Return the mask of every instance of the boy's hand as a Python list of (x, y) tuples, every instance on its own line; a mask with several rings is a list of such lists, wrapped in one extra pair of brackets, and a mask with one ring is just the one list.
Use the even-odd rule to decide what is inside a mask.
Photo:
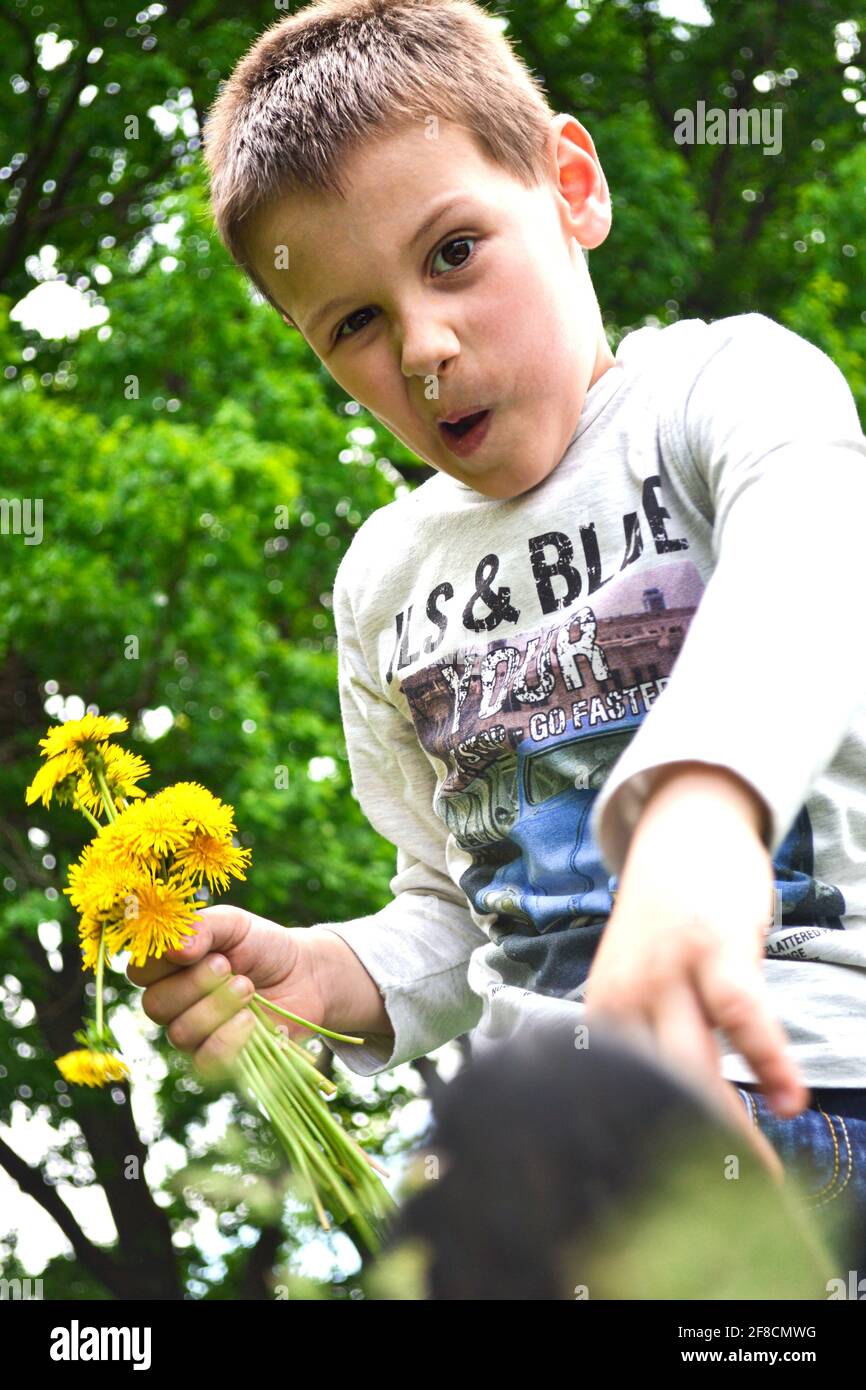
[(659, 778), (633, 838), (614, 905), (587, 981), (587, 1019), (604, 1016), (627, 1027), (643, 1025), (664, 1055), (690, 1073), (708, 1099), (717, 1101), (734, 1120), (746, 1114), (731, 1085), (721, 1077), (721, 1056), (713, 1030), (719, 1027), (752, 1068), (771, 1105), (780, 1115), (789, 1116), (802, 1110), (809, 1098), (796, 1066), (787, 1054), (785, 1033), (768, 1006), (763, 970), (763, 937), (773, 918), (773, 864), (759, 833), (761, 809), (753, 793), (735, 775), (705, 765), (679, 764)]
[[(313, 1023), (325, 1023), (326, 1002), (316, 965), (316, 952), (310, 950), (314, 928), (287, 928), (239, 908), (222, 905), (202, 909), (197, 918), (197, 933), (183, 950), (172, 950), (140, 967), (129, 965), (126, 976), (135, 984), (145, 987), (141, 1002), (145, 1013), (154, 1022), (166, 1026), (169, 1039), (177, 1049), (192, 1054), (193, 1063), (203, 1075), (214, 1078), (226, 1071), (248, 1038), (254, 1022), (252, 1011), (245, 1007), (254, 992)], [(271, 1021), (287, 1029), (290, 1036), (309, 1039), (310, 1032), (270, 1013)]]

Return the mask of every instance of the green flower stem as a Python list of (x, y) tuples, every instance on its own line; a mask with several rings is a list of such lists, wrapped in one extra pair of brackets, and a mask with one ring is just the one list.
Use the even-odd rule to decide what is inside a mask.
[[(280, 1103), (279, 1094), (268, 1075), (265, 1064), (260, 1064), (259, 1078), (265, 1082), (268, 1104), (276, 1126), (298, 1151), (305, 1154), (311, 1165), (319, 1174), (324, 1186), (329, 1187), (333, 1180), (328, 1168), (327, 1160), (303, 1125), (298, 1123), (298, 1116), (293, 1115), (285, 1105)], [(308, 1177), (313, 1178), (304, 1161), (304, 1170)]]
[[(301, 1119), (308, 1120), (312, 1111), (314, 1123), (318, 1120), (323, 1143), (332, 1138), (333, 1118), (325, 1105), (319, 1103), (316, 1093), (297, 1071), (293, 1062), (286, 1066), (286, 1058), (281, 1053), (277, 1061), (270, 1036), (256, 1036), (254, 1045), (264, 1069), (273, 1079), (278, 1102), (289, 1111), (293, 1105)], [(280, 1086), (281, 1080), (286, 1088), (285, 1106)]]
[[(294, 1129), (303, 1126), (322, 1150), (322, 1167), (327, 1177), (327, 1163), (332, 1162), (343, 1168), (343, 1157), (340, 1148), (341, 1133), (333, 1130), (333, 1120), (329, 1114), (320, 1110), (318, 1097), (310, 1094), (308, 1083), (302, 1078), (300, 1088), (297, 1084), (299, 1079), (284, 1071), (275, 1071), (272, 1057), (264, 1057), (259, 1053), (262, 1058), (262, 1067), (272, 1079), (277, 1104)], [(352, 1177), (352, 1173), (348, 1171), (347, 1176)]]
[[(276, 1129), (286, 1148), (293, 1165), (303, 1171), (303, 1158), (290, 1133), (283, 1133), (281, 1125), (275, 1121), (269, 1101), (267, 1085), (251, 1056), (244, 1056), (239, 1059), (246, 1083)], [(327, 1219), (318, 1202), (315, 1185), (311, 1180), (309, 1173), (305, 1173), (320, 1221), (326, 1230), (330, 1229)]]
[[(283, 1139), (291, 1155), (296, 1159), (298, 1168), (309, 1184), (315, 1200), (316, 1186), (307, 1164), (307, 1157), (320, 1174), (323, 1186), (334, 1194), (338, 1208), (342, 1208), (348, 1216), (355, 1214), (355, 1207), (350, 1194), (329, 1169), (326, 1156), (322, 1154), (315, 1142), (315, 1135), (304, 1133), (304, 1127), (298, 1124), (298, 1117), (292, 1115), (281, 1098), (279, 1091), (272, 1083), (268, 1073), (267, 1058), (261, 1055), (257, 1077), (261, 1089), (258, 1096), (264, 1100), (271, 1120)], [(317, 1212), (328, 1227), (320, 1203), (316, 1200)], [(253, 1048), (252, 1053), (255, 1058), (257, 1049)]]
[[(96, 1026), (98, 1034), (102, 1037), (104, 1012), (103, 1007), (103, 995), (105, 952), (105, 928), (103, 927), (100, 938), (96, 970)], [(103, 767), (101, 761), (94, 769), (93, 774), (100, 790), (107, 818), (110, 824), (119, 817), (105, 779)]]
[[(348, 1135), (344, 1129), (338, 1125), (329, 1112), (325, 1111), (330, 1122), (334, 1126), (340, 1137), (340, 1145), (347, 1143), (353, 1146), (365, 1161), (384, 1176), (389, 1177), (388, 1172), (375, 1162), (363, 1149), (352, 1136)], [(281, 1047), (273, 1031), (268, 1028), (268, 1040), (281, 1052)], [(312, 1060), (302, 1047), (298, 1049), (302, 1056), (318, 1071)], [(305, 1102), (310, 1094), (304, 1089), (301, 1093), (301, 1099)], [(323, 1083), (326, 1079), (319, 1072), (317, 1078), (319, 1083)], [(261, 1018), (260, 1010), (253, 1006), (253, 1011)]]
[[(314, 1094), (310, 1093), (308, 1086), (302, 1082), (298, 1085), (299, 1078), (286, 1073), (285, 1080), (289, 1085), (289, 1094), (286, 1098), (296, 1111), (298, 1118), (304, 1121), (315, 1133), (318, 1124), (319, 1133), (318, 1138), (328, 1157), (336, 1161), (334, 1123), (333, 1117), (326, 1111), (320, 1121), (320, 1111)], [(273, 1058), (270, 1054), (267, 1060), (273, 1074)]]
[[(263, 1092), (269, 1104), (284, 1122), (293, 1120), (300, 1137), (300, 1128), (297, 1124), (298, 1119), (306, 1119), (302, 1111), (299, 1116), (292, 1115), (292, 1107), (290, 1099), (280, 1087), (280, 1082), (283, 1078), (276, 1074), (273, 1063), (273, 1057), (263, 1039), (255, 1035), (256, 1029), (251, 1039), (250, 1053), (258, 1071), (259, 1077), (264, 1084)], [(312, 1155), (318, 1163), (320, 1155), (316, 1153)], [(285, 1080), (293, 1079), (286, 1075)]]
[(106, 782), (103, 766), (100, 764), (94, 768), (93, 773), (101, 794), (107, 818), (109, 823), (116, 821), (118, 818), (118, 813), (114, 802)]
[(255, 1001), (254, 995), (250, 1005), (252, 1011), (266, 1029), (269, 1036), (283, 1055), (291, 1054), (289, 1060), (294, 1057), (306, 1067), (317, 1084), (330, 1095), (336, 1094), (336, 1084), (319, 1070), (316, 1061), (306, 1049), (295, 1041), (282, 1033), (277, 1033), (275, 1027)]
[[(319, 1152), (314, 1143), (305, 1135), (302, 1140), (302, 1146), (321, 1175), (320, 1180), (328, 1201), (337, 1219), (341, 1220), (349, 1218), (355, 1221), (363, 1221), (362, 1214), (357, 1203), (353, 1198), (351, 1187), (342, 1181), (338, 1174), (330, 1167), (326, 1158)], [(290, 1124), (283, 1119), (280, 1130), (285, 1135), (291, 1132)], [(356, 1187), (353, 1176), (349, 1174), (349, 1183)]]
[[(313, 1177), (308, 1168), (301, 1149), (296, 1149), (295, 1162), (302, 1176), (305, 1185), (311, 1197), (321, 1224), (326, 1231), (330, 1230), (330, 1225)], [(283, 1139), (289, 1139), (289, 1134), (286, 1129)]]
[[(313, 1183), (308, 1163), (320, 1174), (323, 1189), (335, 1215), (340, 1212), (351, 1220), (373, 1248), (378, 1248), (378, 1238), (360, 1208), (365, 1208), (369, 1214), (384, 1217), (393, 1205), (390, 1195), (370, 1171), (368, 1156), (335, 1119), (294, 1060), (282, 1050), (270, 1025), (259, 1018), (259, 1025), (251, 1035), (243, 1051), (245, 1080), (282, 1140), (299, 1173)], [(339, 1173), (345, 1174), (349, 1186), (340, 1179)], [(324, 1216), (316, 1203), (320, 1221)]]
[[(296, 1096), (303, 1110), (307, 1111), (311, 1126), (318, 1139), (331, 1153), (334, 1162), (342, 1167), (342, 1161), (348, 1162), (355, 1177), (373, 1184), (372, 1191), (378, 1200), (383, 1193), (389, 1204), (391, 1198), (369, 1171), (372, 1167), (386, 1178), (390, 1175), (368, 1155), (361, 1146), (335, 1119), (315, 1094), (310, 1092), (300, 1078), (285, 1071), (285, 1080)], [(273, 1033), (269, 1028), (266, 1039), (256, 1038), (259, 1048), (266, 1041), (279, 1052), (279, 1046)]]
[(81, 813), (98, 832), (101, 828), (100, 823), (76, 798), (73, 802), (73, 808)]
[(105, 950), (105, 929), (103, 925), (100, 936), (96, 967), (96, 1028), (98, 1034), (102, 1040), (103, 1028), (103, 993)]
[(263, 998), (260, 994), (256, 993), (252, 997), (261, 1004), (286, 1018), (322, 1035), (339, 1041), (362, 1045), (366, 1039), (332, 1031), (320, 1025), (313, 1024), (297, 1015), (286, 1010)]
[(372, 1250), (380, 1247), (378, 1224), (393, 1212), (393, 1199), (372, 1170), (378, 1167), (330, 1110), (322, 1091), (336, 1092), (336, 1085), (321, 1073), (307, 1049), (284, 1035), (267, 1015), (269, 1003), (254, 999), (249, 1003), (257, 1021), (237, 1060), (242, 1089), (271, 1124), (298, 1179), (309, 1196), (323, 1230), (331, 1230), (326, 1205), (334, 1222), (349, 1221)]
[[(319, 1069), (316, 1059), (298, 1042), (284, 1034), (280, 1033), (277, 1038), (277, 1042), (281, 1051), (290, 1055), (303, 1063), (312, 1072), (316, 1074), (317, 1083), (329, 1096), (335, 1094), (337, 1090), (336, 1084)], [(268, 1023), (267, 1016), (260, 1014), (264, 1022)]]
[(296, 1143), (288, 1126), (283, 1125), (272, 1104), (268, 1104), (264, 1097), (270, 1098), (268, 1084), (251, 1056), (242, 1059), (250, 1088), (262, 1101), (285, 1145), (294, 1165), (300, 1172), (314, 1204), (320, 1223), (326, 1231), (330, 1231), (330, 1224), (318, 1194), (316, 1185), (306, 1163), (300, 1146)]

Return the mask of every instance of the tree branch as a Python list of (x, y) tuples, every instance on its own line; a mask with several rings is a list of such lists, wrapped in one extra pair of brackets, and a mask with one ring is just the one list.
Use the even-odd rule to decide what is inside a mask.
[[(113, 216), (125, 211), (133, 201), (149, 190), (160, 175), (168, 171), (175, 161), (175, 156), (169, 152), (149, 168), (145, 176), (122, 191), (110, 205)], [(69, 219), (93, 210), (93, 202), (87, 202), (64, 207), (44, 210), (33, 220), (32, 229), (35, 233), (59, 221)], [(142, 228), (131, 228), (131, 235), (137, 234)], [(122, 240), (115, 234), (117, 242)]]
[[(667, 105), (663, 98), (659, 87), (658, 74), (653, 47), (653, 40), (659, 29), (650, 22), (648, 11), (641, 9), (638, 28), (641, 37), (644, 62), (644, 82), (657, 117), (665, 132), (670, 134), (674, 127), (674, 114)], [(692, 148), (687, 142), (679, 148), (687, 161), (691, 159), (693, 152)]]
[(70, 1211), (52, 1186), (46, 1184), (39, 1169), (31, 1167), (0, 1137), (0, 1164), (23, 1192), (35, 1200), (55, 1222), (72, 1246), (77, 1258), (90, 1274), (110, 1290), (115, 1290), (118, 1271), (109, 1255), (90, 1241), (81, 1230)]
[[(15, 220), (10, 229), (0, 262), (0, 284), (15, 264), (31, 230), (29, 217), (39, 195), (40, 182), (54, 156), (65, 128), (75, 108), (78, 97), (87, 84), (87, 72), (86, 53), (83, 53), (71, 78), (69, 90), (37, 154), (30, 153), (21, 166), (21, 173), (25, 180), (23, 192), (15, 211)], [(91, 35), (84, 35), (81, 47), (89, 49)]]

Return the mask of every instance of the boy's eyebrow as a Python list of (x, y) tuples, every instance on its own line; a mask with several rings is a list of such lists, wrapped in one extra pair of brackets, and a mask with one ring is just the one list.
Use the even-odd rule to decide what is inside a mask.
[[(435, 225), (443, 217), (467, 199), (465, 193), (455, 196), (450, 196), (447, 201), (434, 209), (416, 230), (407, 244), (407, 250), (412, 250), (415, 246)], [(310, 337), (318, 327), (321, 321), (337, 309), (353, 301), (353, 295), (332, 298), (312, 315), (304, 332), (305, 336)]]

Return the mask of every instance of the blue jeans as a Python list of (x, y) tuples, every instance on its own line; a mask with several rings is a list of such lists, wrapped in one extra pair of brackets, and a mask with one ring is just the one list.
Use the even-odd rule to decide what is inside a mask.
[(866, 1090), (812, 1090), (811, 1105), (800, 1114), (786, 1120), (776, 1115), (758, 1090), (744, 1083), (735, 1086), (752, 1120), (777, 1151), (785, 1169), (798, 1177), (806, 1206), (819, 1232), (824, 1235), (839, 1266), (838, 1275), (845, 1285), (834, 1285), (838, 1297), (866, 1299)]

